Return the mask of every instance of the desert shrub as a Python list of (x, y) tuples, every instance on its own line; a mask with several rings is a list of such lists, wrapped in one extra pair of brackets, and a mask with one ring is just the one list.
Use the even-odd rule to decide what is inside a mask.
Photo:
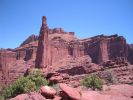
[(33, 91), (37, 88), (36, 87), (35, 83), (31, 80), (30, 80), (26, 77), (20, 77), (15, 83), (15, 85), (12, 85), (14, 90), (16, 89), (17, 92), (19, 89), (19, 92), (24, 93), (31, 92), (29, 91)]
[(81, 81), (81, 85), (82, 85), (86, 87), (92, 88), (93, 90), (97, 89), (101, 90), (102, 89), (103, 81), (97, 76), (93, 74), (94, 75), (91, 75), (86, 77)]
[(4, 96), (4, 98), (9, 98), (14, 97), (19, 94), (24, 93), (26, 93), (37, 90), (42, 86), (44, 85), (48, 85), (48, 81), (44, 78), (43, 79), (41, 71), (37, 69), (32, 69), (34, 70), (30, 70), (29, 74), (25, 77), (23, 76), (18, 79), (12, 84), (5, 88), (2, 92), (2, 96)]
[(37, 69), (32, 69), (29, 73), (29, 75), (27, 76), (29, 80), (30, 80), (34, 82), (36, 86), (36, 90), (40, 89), (38, 88), (45, 85), (48, 85), (48, 81), (44, 78), (43, 79), (41, 70)]
[(118, 80), (114, 74), (110, 71), (106, 71), (104, 74), (103, 78), (106, 80), (108, 85), (113, 84), (117, 84), (118, 82)]
[(41, 76), (42, 78), (42, 71), (40, 69), (32, 68), (34, 69), (30, 69), (28, 75), (28, 77), (32, 79), (33, 78), (37, 78), (35, 77)]
[(32, 91), (33, 91), (37, 88), (36, 87), (35, 83), (30, 80), (26, 77), (20, 77), (19, 79), (15, 81), (12, 85), (10, 85), (4, 89), (3, 94), (5, 98), (8, 98), (13, 97), (17, 95), (22, 93), (26, 93)]
[(38, 90), (41, 86), (48, 85), (48, 81), (42, 77), (36, 77), (34, 80), (36, 86), (36, 90)]

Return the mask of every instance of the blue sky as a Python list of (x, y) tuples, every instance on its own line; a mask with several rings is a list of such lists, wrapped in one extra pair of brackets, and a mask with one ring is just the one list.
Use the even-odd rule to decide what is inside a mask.
[(133, 43), (133, 0), (0, 0), (0, 48), (13, 48), (18, 47), (21, 43), (23, 41), (29, 36), (32, 34), (38, 34), (40, 29), (42, 16), (47, 16), (48, 26), (51, 28), (58, 27), (62, 27), (66, 31), (73, 31), (75, 32), (77, 37), (81, 38), (85, 38), (93, 36), (100, 34), (103, 34), (107, 35), (116, 34), (116, 33), (125, 37), (126, 38), (128, 43)]

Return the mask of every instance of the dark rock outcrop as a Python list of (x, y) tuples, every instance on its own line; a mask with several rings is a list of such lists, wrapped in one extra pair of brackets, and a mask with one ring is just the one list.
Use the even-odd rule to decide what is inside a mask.
[(38, 41), (38, 36), (33, 34), (27, 38), (20, 46), (23, 46), (32, 42)]

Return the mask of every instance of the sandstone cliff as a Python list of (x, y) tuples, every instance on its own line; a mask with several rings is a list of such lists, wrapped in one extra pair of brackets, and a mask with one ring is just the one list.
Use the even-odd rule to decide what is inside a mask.
[(26, 39), (22, 44), (20, 47), (13, 49), (1, 49), (0, 52), (0, 84), (3, 85), (7, 84), (12, 82), (21, 76), (24, 75), (24, 74), (28, 68), (33, 67), (34, 67), (35, 64), (36, 54), (38, 44), (38, 40), (37, 42), (36, 39), (32, 38), (36, 36), (33, 35), (32, 35)]
[[(39, 36), (33, 35), (32, 35), (25, 40), (18, 48), (12, 49), (1, 49), (0, 52), (0, 84), (6, 84), (10, 83), (25, 73), (28, 68), (34, 67), (38, 68), (42, 68), (45, 70), (55, 71), (59, 74), (57, 75), (63, 76), (62, 72), (63, 73), (67, 74), (69, 76), (68, 81), (78, 80), (82, 78), (84, 74), (96, 73), (102, 76), (104, 76), (103, 72), (106, 72), (106, 69), (112, 70), (118, 77), (122, 83), (123, 82), (128, 83), (133, 82), (133, 76), (132, 78), (133, 68), (133, 59), (133, 45), (128, 45), (124, 37), (116, 35), (107, 36), (103, 35), (99, 35), (94, 37), (83, 39), (79, 39), (76, 37), (74, 32), (65, 32), (62, 28), (58, 28), (50, 29), (47, 24), (46, 17), (43, 17), (42, 25), (41, 27)], [(120, 77), (123, 76), (124, 74), (124, 77)], [(79, 76), (74, 76), (77, 75)]]
[[(43, 19), (42, 26), (40, 31), (39, 40), (38, 51), (36, 61), (36, 67), (42, 67), (40, 68), (51, 66), (56, 63), (57, 63), (64, 58), (67, 58), (68, 55), (75, 57), (81, 57), (85, 55), (89, 55), (92, 59), (92, 62), (95, 63), (99, 64), (107, 61), (110, 60), (121, 57), (122, 59), (123, 57), (126, 61), (128, 58), (128, 46), (124, 37), (116, 35), (108, 36), (101, 35), (86, 39), (78, 39), (75, 37), (74, 36), (74, 32), (72, 35), (72, 32), (65, 32), (61, 29), (59, 29), (51, 31), (48, 27), (46, 23), (46, 19), (44, 16)], [(43, 24), (44, 22), (45, 24), (45, 25)]]
[(133, 44), (129, 45), (128, 46), (128, 60), (132, 65), (133, 63)]

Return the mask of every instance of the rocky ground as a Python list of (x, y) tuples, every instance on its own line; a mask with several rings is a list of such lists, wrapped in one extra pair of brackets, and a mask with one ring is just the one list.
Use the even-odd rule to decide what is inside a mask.
[[(19, 95), (11, 100), (44, 100), (48, 99), (59, 100), (114, 100), (133, 100), (133, 86), (128, 84), (133, 84), (133, 45), (128, 44), (123, 36), (114, 35), (108, 36), (100, 35), (89, 38), (83, 39), (79, 39), (75, 37), (74, 32), (65, 32), (62, 28), (58, 28), (50, 29), (47, 25), (46, 17), (44, 15), (42, 19), (42, 24), (39, 36), (33, 35), (29, 37), (18, 47), (14, 49), (0, 49), (0, 86), (9, 85), (21, 76), (25, 75), (30, 68), (39, 68), (43, 70), (45, 76), (51, 85), (54, 84), (59, 84), (56, 90), (52, 87), (47, 87), (45, 86), (40, 88), (40, 91), (23, 94)], [(89, 89), (85, 89), (80, 86), (80, 81), (85, 77), (91, 74), (95, 74), (105, 81), (103, 83), (111, 86), (104, 86), (102, 91), (93, 91)], [(111, 84), (117, 84), (115, 85), (109, 85)], [(110, 78), (114, 80), (110, 80)]]
[(133, 100), (133, 86), (125, 84), (113, 85), (108, 86), (106, 85), (103, 86), (103, 90), (101, 91), (92, 91), (91, 89), (87, 89), (80, 86), (81, 87), (74, 88), (63, 83), (61, 83), (56, 86), (59, 86), (55, 88), (55, 87), (44, 86), (40, 88), (41, 89), (37, 92), (32, 92), (27, 94), (23, 94), (19, 95), (14, 98), (9, 99), (11, 100)]

